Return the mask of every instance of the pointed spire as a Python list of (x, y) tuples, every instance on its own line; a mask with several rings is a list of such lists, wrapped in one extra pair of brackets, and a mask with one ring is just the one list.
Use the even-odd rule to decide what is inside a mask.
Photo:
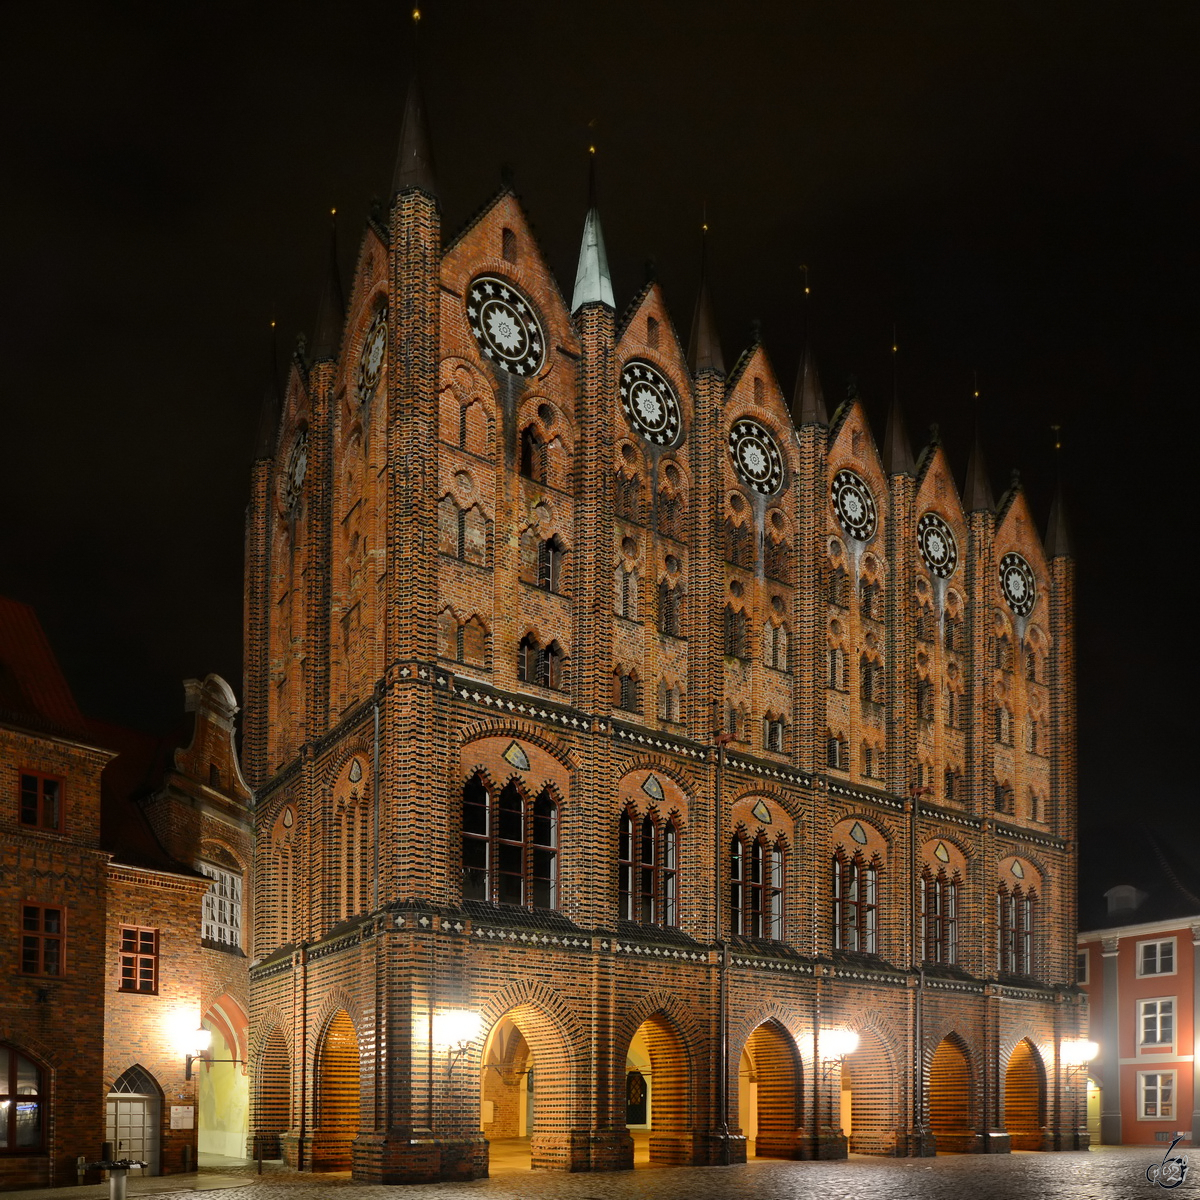
[[(426, 109), (419, 83), (419, 74), (415, 62), (408, 91), (392, 188), (393, 195), (412, 189), (419, 189), (436, 199), (437, 195), (434, 172), (434, 163)], [(419, 10), (415, 8), (413, 14), (415, 39), (420, 17)]]
[(814, 424), (828, 425), (828, 415), (811, 345), (809, 305), (810, 289), (808, 281), (808, 266), (801, 265), (804, 276), (803, 350), (791, 406), (792, 423), (797, 427)]
[(310, 357), (312, 362), (336, 357), (339, 348), (345, 320), (345, 304), (337, 258), (336, 209), (332, 209), (329, 262), (326, 279), (319, 304)]
[(1044, 544), (1047, 558), (1052, 560), (1059, 557), (1073, 557), (1073, 551), (1062, 493), (1060, 426), (1051, 426), (1055, 434), (1056, 468), (1056, 480), (1050, 508), (1046, 537)]
[(888, 414), (882, 453), (882, 462), (887, 475), (913, 474), (915, 465), (910, 443), (904, 425), (898, 393), (898, 347), (893, 330), (893, 392)]
[(611, 279), (596, 199), (595, 150), (593, 145), (589, 150), (589, 206), (585, 219), (582, 241), (571, 308), (573, 314), (586, 304), (601, 303), (615, 309)]
[(723, 375), (725, 367), (706, 277), (707, 237), (707, 222), (703, 226), (701, 277), (689, 342), (687, 361), (693, 376), (702, 371), (715, 371)]
[(967, 470), (962, 499), (964, 508), (967, 513), (984, 510), (991, 512), (995, 512), (995, 501), (984, 460), (979, 429), (977, 423), (974, 442), (968, 461)]
[(273, 458), (281, 412), (282, 402), (278, 379), (276, 323), (271, 321), (271, 346), (270, 367), (267, 384), (261, 405), (255, 452), (255, 461)]

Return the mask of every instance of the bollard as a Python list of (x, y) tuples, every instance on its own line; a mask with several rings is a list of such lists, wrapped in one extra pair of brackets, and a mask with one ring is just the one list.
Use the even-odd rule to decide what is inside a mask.
[(87, 1166), (86, 1156), (79, 1155), (76, 1160), (77, 1185), (83, 1185)]

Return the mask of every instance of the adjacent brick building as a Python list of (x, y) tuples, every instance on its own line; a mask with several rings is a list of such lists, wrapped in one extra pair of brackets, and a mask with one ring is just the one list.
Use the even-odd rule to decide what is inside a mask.
[[(245, 773), (256, 794), (251, 1133), (301, 1167), (352, 1166), (357, 1179), (396, 1182), (482, 1175), (492, 1140), (527, 1137), (531, 1165), (572, 1171), (624, 1168), (642, 1153), (661, 1163), (719, 1163), (752, 1153), (793, 1157), (1062, 1148), (1083, 1144), (1060, 1051), (1087, 1019), (1074, 981), (1075, 783), (1073, 564), (1058, 500), (1043, 541), (1018, 480), (996, 501), (977, 444), (961, 491), (937, 441), (913, 458), (895, 401), (880, 449), (855, 394), (828, 414), (809, 347), (790, 395), (757, 342), (727, 370), (703, 281), (686, 352), (656, 282), (616, 312), (596, 207), (587, 213), (576, 284), (568, 306), (513, 193), (505, 187), (456, 235), (444, 240), (421, 101), (413, 85), (389, 209), (364, 230), (346, 303), (334, 264), (312, 339), (295, 353), (282, 395), (268, 393), (247, 518)], [(829, 1048), (846, 1028), (861, 1038), (843, 1062)]]
[[(0, 1026), (0, 1188), (75, 1183), (77, 1157), (95, 1161), (105, 1153), (148, 1161), (153, 1172), (174, 1173), (196, 1165), (197, 1109), (207, 1083), (207, 1065), (187, 1080), (185, 1056), (202, 1021), (214, 1029), (225, 1013), (242, 1014), (235, 1043), (246, 1046), (247, 960), (241, 948), (202, 938), (217, 864), (236, 864), (239, 887), (252, 859), (247, 804), (233, 743), (234, 697), (217, 676), (185, 684), (193, 725), (191, 740), (153, 739), (83, 718), (31, 609), (0, 597), (0, 834), (5, 902), (0, 910), (9, 957)], [(236, 1137), (244, 1143), (244, 1115)]]

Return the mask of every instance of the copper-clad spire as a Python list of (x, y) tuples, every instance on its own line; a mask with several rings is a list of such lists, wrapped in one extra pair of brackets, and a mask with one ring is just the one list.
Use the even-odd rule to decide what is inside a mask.
[(1055, 433), (1056, 470), (1056, 480), (1049, 513), (1046, 536), (1044, 544), (1047, 558), (1073, 557), (1073, 551), (1062, 493), (1060, 427), (1056, 425), (1052, 427)]
[(310, 361), (333, 358), (337, 356), (345, 320), (345, 303), (337, 257), (336, 218), (336, 208), (331, 213), (331, 232), (328, 270), (318, 309), (318, 314), (310, 354)]
[(828, 415), (811, 344), (809, 307), (810, 295), (807, 266), (800, 266), (804, 276), (804, 317), (803, 350), (790, 409), (793, 423), (797, 427), (814, 424), (828, 425)]
[(418, 71), (414, 68), (408, 91), (393, 182), (393, 195), (412, 189), (418, 189), (433, 197), (437, 197), (432, 148), (428, 129), (427, 112), (420, 87)]
[(910, 444), (904, 425), (898, 393), (898, 350), (894, 331), (892, 348), (893, 358), (893, 389), (882, 450), (882, 462), (887, 475), (914, 474), (915, 464)]
[(596, 199), (595, 146), (589, 149), (589, 207), (585, 220), (571, 309), (574, 314), (585, 304), (601, 303), (615, 309), (611, 279)]
[(964, 508), (967, 513), (978, 511), (995, 511), (995, 500), (984, 461), (980, 435), (977, 424), (973, 446), (969, 456), (962, 499)]
[(703, 227), (702, 253), (700, 286), (692, 325), (687, 358), (688, 366), (694, 376), (703, 371), (714, 371), (724, 375), (725, 366), (718, 336), (711, 298), (708, 288), (706, 267), (707, 247), (707, 223)]
[(278, 378), (276, 323), (271, 321), (271, 343), (270, 366), (267, 384), (261, 404), (259, 422), (256, 440), (255, 461), (273, 458), (281, 412), (282, 400)]

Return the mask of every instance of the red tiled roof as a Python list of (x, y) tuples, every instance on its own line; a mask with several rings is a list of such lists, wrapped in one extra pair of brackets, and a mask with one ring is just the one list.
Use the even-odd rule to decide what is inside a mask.
[(38, 731), (90, 740), (89, 731), (37, 617), (30, 606), (6, 597), (0, 597), (0, 721)]

